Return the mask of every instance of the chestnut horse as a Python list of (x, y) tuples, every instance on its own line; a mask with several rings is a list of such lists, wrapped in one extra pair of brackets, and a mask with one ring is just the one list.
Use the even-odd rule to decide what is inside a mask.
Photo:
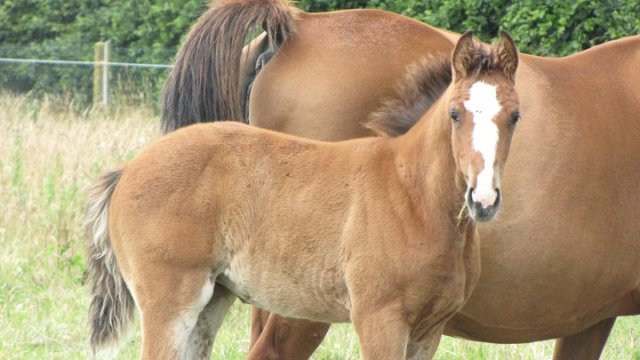
[[(557, 338), (554, 358), (598, 359), (617, 316), (640, 314), (640, 239), (640, 223), (636, 219), (640, 202), (640, 162), (635, 160), (640, 152), (640, 122), (634, 121), (640, 112), (640, 36), (609, 42), (569, 57), (553, 59), (521, 54), (517, 76), (526, 136), (515, 136), (509, 167), (504, 171), (503, 186), (509, 193), (499, 219), (479, 229), (482, 239), (482, 273), (478, 286), (463, 309), (449, 321), (445, 334), (487, 342), (516, 343)], [(410, 64), (421, 57), (450, 51), (458, 35), (395, 14), (373, 10), (355, 10), (313, 14), (305, 13), (277, 0), (227, 1), (207, 11), (193, 28), (180, 51), (164, 92), (163, 128), (168, 131), (189, 123), (245, 116), (252, 125), (323, 140), (337, 140), (371, 135), (370, 131), (361, 125), (363, 119), (378, 107), (382, 98), (394, 96), (394, 84)], [(307, 357), (323, 337), (329, 326), (273, 316), (265, 324), (257, 313), (254, 323), (250, 358), (261, 358), (270, 354), (286, 359)], [(253, 24), (266, 29), (241, 55), (242, 40)], [(418, 114), (421, 103), (411, 103), (421, 89), (415, 89), (404, 102)], [(403, 118), (405, 125), (416, 119)]]
[[(472, 38), (469, 31), (458, 42), (449, 61), (433, 61), (427, 74), (435, 84), (450, 84), (417, 124), (403, 136), (370, 138), (331, 143), (298, 138), (233, 122), (194, 125), (172, 133), (154, 143), (122, 169), (106, 175), (91, 198), (89, 219), (92, 296), (91, 307), (92, 343), (94, 350), (115, 343), (128, 325), (134, 302), (141, 314), (143, 336), (141, 353), (143, 359), (209, 359), (214, 337), (234, 297), (279, 314), (325, 322), (354, 322), (364, 359), (432, 358), (447, 320), (462, 307), (477, 282), (480, 270), (478, 241), (473, 220), (490, 221), (502, 202), (500, 179), (519, 112), (514, 80), (518, 60), (516, 46), (505, 32), (491, 49)], [(460, 215), (464, 203), (470, 216)]]

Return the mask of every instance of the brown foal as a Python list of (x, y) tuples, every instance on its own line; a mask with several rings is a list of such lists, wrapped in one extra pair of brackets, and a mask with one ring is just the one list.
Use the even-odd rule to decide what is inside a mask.
[(116, 344), (130, 322), (134, 305), (140, 310), (143, 335), (141, 357), (145, 359), (207, 359), (226, 311), (235, 298), (286, 316), (326, 322), (354, 322), (364, 359), (432, 358), (447, 320), (464, 305), (479, 278), (479, 247), (474, 221), (492, 220), (501, 203), (500, 179), (519, 112), (514, 80), (518, 59), (514, 42), (504, 32), (495, 46), (487, 47), (467, 33), (459, 39), (450, 60), (431, 62), (432, 79), (454, 77), (451, 83), (417, 124), (403, 136), (370, 138), (331, 143), (307, 140), (231, 122), (194, 125), (174, 132), (155, 142), (122, 169), (105, 175), (92, 196), (89, 208), (92, 340), (94, 351)]

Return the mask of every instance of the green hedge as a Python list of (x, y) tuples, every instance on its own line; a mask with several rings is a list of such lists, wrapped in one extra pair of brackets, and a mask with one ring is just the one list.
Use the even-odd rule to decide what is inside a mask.
[[(0, 57), (22, 57), (48, 59), (93, 60), (93, 43), (103, 40), (110, 40), (112, 44), (112, 61), (170, 64), (189, 27), (206, 8), (206, 0), (166, 0), (162, 1), (142, 0), (131, 1), (115, 0), (3, 0), (0, 4)], [(517, 42), (520, 50), (529, 53), (547, 56), (566, 55), (608, 40), (640, 33), (640, 1), (603, 0), (599, 1), (575, 0), (569, 2), (545, 0), (520, 0), (514, 1), (492, 0), (427, 1), (405, 0), (390, 1), (376, 0), (302, 0), (295, 3), (306, 11), (327, 11), (349, 8), (378, 8), (400, 13), (437, 26), (459, 32), (473, 28), (479, 37), (486, 41), (494, 37), (500, 28), (509, 31)], [(0, 63), (0, 87), (18, 92), (50, 93), (73, 92), (80, 101), (91, 99), (91, 68), (39, 65), (9, 65)], [(124, 90), (131, 91), (140, 83), (145, 83), (155, 98), (166, 73), (162, 70), (128, 69), (117, 72), (113, 75)]]
[[(436, 26), (462, 33), (468, 29), (473, 29), (479, 37), (486, 41), (492, 40), (500, 29), (508, 31), (517, 43), (520, 51), (541, 56), (561, 56), (570, 54), (610, 40), (630, 35), (640, 34), (640, 0), (579, 0), (565, 1), (543, 0), (519, 0), (515, 1), (489, 0), (431, 1), (401, 0), (395, 1), (369, 0), (366, 6), (396, 12)], [(308, 3), (334, 3), (334, 1), (308, 1)], [(345, 1), (347, 5), (354, 1)]]
[[(521, 0), (507, 8), (501, 23), (504, 29), (511, 32), (521, 51), (544, 56), (567, 55), (613, 39), (640, 34), (640, 1), (601, 0), (597, 1), (582, 0), (564, 1)], [(546, 7), (545, 4), (554, 4)]]
[(435, 0), (431, 1), (401, 0), (394, 1), (378, 0), (358, 1), (314, 0), (303, 0), (298, 4), (305, 9), (326, 11), (346, 8), (367, 7), (388, 10), (414, 18), (432, 25), (461, 33), (472, 28), (481, 39), (488, 41), (495, 37), (500, 29), (508, 31), (516, 41), (520, 50), (527, 53), (544, 56), (558, 56), (567, 55), (613, 39), (640, 34), (640, 0), (581, 0), (565, 1), (543, 0), (519, 0), (515, 1), (493, 0)]

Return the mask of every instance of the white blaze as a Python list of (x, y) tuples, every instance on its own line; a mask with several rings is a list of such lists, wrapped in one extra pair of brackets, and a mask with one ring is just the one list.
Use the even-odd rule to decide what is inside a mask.
[(469, 100), (464, 102), (465, 109), (472, 113), (474, 125), (472, 136), (472, 144), (474, 149), (482, 155), (484, 162), (484, 168), (477, 176), (476, 186), (472, 194), (472, 200), (481, 203), (485, 208), (494, 204), (497, 196), (493, 183), (495, 158), (499, 136), (499, 130), (493, 119), (500, 112), (501, 107), (498, 101), (496, 87), (481, 81), (475, 83), (471, 86)]

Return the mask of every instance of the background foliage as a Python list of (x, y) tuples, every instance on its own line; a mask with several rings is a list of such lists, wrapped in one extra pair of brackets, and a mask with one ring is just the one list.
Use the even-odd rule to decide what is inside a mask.
[[(111, 61), (124, 62), (170, 64), (182, 39), (189, 27), (206, 8), (206, 2), (199, 0), (165, 0), (161, 1), (143, 0), (128, 1), (120, 0), (3, 0), (0, 4), (0, 57), (75, 60), (93, 61), (95, 42), (109, 40), (111, 44)], [(57, 93), (72, 93), (78, 102), (90, 101), (92, 81), (92, 68), (88, 66), (64, 66), (23, 64), (17, 65), (0, 63), (0, 87), (14, 92)], [(167, 70), (131, 68), (114, 71), (112, 67), (112, 79), (122, 89), (151, 93), (155, 99)]]
[[(170, 64), (182, 39), (189, 27), (206, 8), (206, 0), (166, 0), (161, 2), (149, 0), (3, 0), (0, 4), (0, 57), (81, 60), (92, 60), (94, 42), (109, 39), (112, 44), (112, 61)], [(479, 37), (487, 42), (502, 28), (510, 32), (523, 52), (546, 56), (560, 56), (569, 54), (609, 40), (640, 33), (640, 2), (635, 0), (574, 0), (569, 2), (546, 0), (422, 0), (299, 0), (297, 6), (307, 11), (327, 11), (350, 8), (378, 8), (403, 14), (436, 26), (460, 32), (473, 28)], [(0, 63), (0, 87), (15, 92), (46, 92), (84, 94), (79, 100), (90, 100), (91, 68), (42, 65), (10, 65)], [(141, 69), (125, 69), (113, 75), (122, 89), (135, 92), (131, 85), (147, 84), (145, 89), (154, 100), (167, 70)]]

